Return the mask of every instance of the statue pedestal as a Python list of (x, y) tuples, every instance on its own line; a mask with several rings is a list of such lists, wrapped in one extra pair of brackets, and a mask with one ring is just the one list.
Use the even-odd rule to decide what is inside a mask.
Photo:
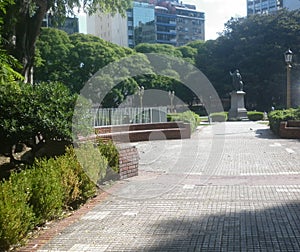
[(243, 91), (233, 91), (230, 93), (231, 97), (231, 109), (230, 107), (228, 118), (229, 116), (229, 120), (239, 120), (248, 119), (247, 115), (247, 111), (245, 108), (244, 101), (244, 97), (246, 93)]

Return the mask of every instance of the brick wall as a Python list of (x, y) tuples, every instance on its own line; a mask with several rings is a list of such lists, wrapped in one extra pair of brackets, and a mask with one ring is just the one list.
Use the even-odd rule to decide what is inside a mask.
[(300, 139), (300, 121), (290, 121), (286, 122), (281, 122), (280, 124), (280, 128), (279, 133), (280, 137), (285, 138), (296, 139)]
[(137, 149), (135, 146), (130, 146), (118, 145), (119, 155), (119, 157), (120, 179), (124, 179), (139, 175), (138, 174), (138, 169), (139, 157)]

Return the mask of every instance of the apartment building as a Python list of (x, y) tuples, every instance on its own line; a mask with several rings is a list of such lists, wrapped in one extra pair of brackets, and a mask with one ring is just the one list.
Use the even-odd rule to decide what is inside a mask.
[(87, 33), (90, 34), (97, 36), (105, 40), (121, 46), (128, 46), (127, 19), (126, 17), (122, 17), (119, 13), (114, 15), (108, 14), (99, 13), (91, 16), (87, 15)]
[(287, 8), (288, 10), (292, 10), (299, 9), (300, 7), (300, 0), (247, 0), (247, 15), (259, 14), (270, 13), (275, 12), (283, 8)]
[(205, 21), (203, 12), (197, 11), (194, 5), (183, 4), (177, 0), (171, 0), (167, 1), (163, 0), (135, 0), (131, 9), (127, 10), (127, 17), (123, 18), (119, 15), (113, 16), (106, 14), (100, 14), (87, 17), (87, 33), (98, 36), (106, 40), (117, 44), (123, 46), (133, 47), (140, 43), (159, 43), (170, 44), (176, 46), (180, 46), (195, 40), (204, 40), (205, 36), (204, 25)]

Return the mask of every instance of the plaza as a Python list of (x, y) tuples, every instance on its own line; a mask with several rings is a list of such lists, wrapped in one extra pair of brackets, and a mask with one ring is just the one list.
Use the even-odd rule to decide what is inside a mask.
[(53, 225), (19, 251), (200, 251), (300, 251), (300, 210), (299, 206), (300, 194), (300, 140), (279, 139), (273, 135), (265, 123), (245, 121), (220, 123), (208, 126), (202, 126), (193, 134), (191, 139), (143, 142), (133, 143), (139, 149), (139, 176), (117, 182), (110, 187), (103, 188), (103, 193), (69, 217)]

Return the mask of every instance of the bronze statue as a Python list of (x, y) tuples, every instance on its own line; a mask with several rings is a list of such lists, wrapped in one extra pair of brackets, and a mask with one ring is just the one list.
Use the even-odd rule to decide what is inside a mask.
[(236, 91), (243, 91), (243, 84), (241, 74), (240, 74), (238, 69), (237, 68), (234, 72), (230, 71), (230, 75), (232, 76), (232, 81), (233, 87), (234, 87)]

